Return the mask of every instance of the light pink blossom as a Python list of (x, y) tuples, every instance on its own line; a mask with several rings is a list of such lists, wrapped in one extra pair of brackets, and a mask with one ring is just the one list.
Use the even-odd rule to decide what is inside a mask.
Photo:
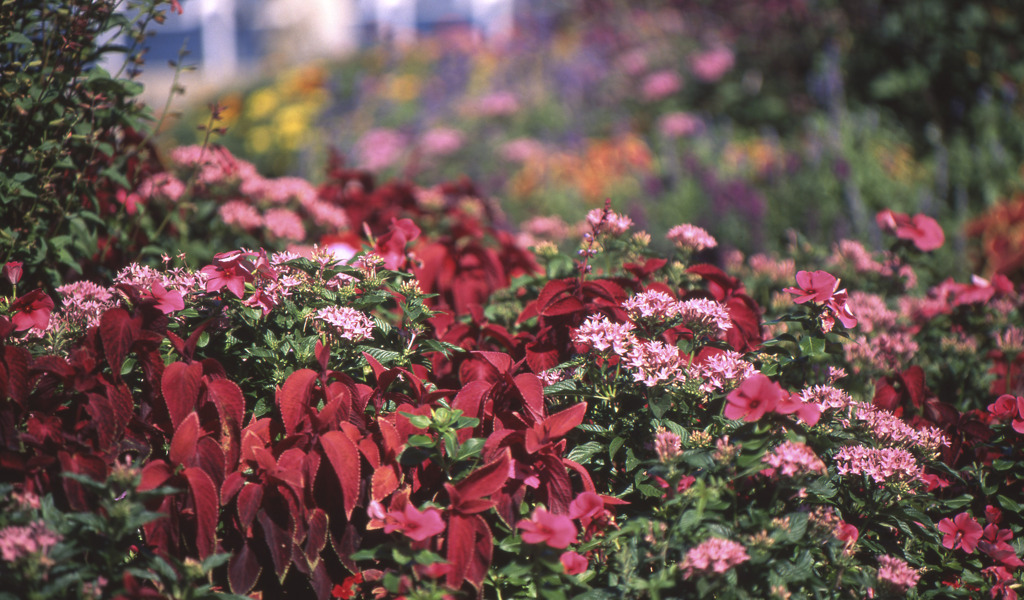
[(878, 556), (879, 567), (877, 574), (877, 578), (880, 584), (894, 591), (902, 594), (915, 587), (920, 577), (917, 570), (911, 567), (904, 561), (898, 558), (886, 555)]
[(316, 317), (331, 326), (336, 334), (353, 342), (358, 342), (372, 337), (372, 333), (374, 325), (372, 320), (365, 314), (351, 307), (337, 307), (329, 306), (317, 310)]
[(688, 579), (698, 574), (724, 573), (731, 568), (749, 560), (745, 547), (738, 543), (728, 540), (711, 537), (688, 551), (680, 566), (684, 578)]
[(717, 247), (717, 241), (705, 230), (692, 224), (681, 224), (673, 227), (669, 230), (666, 237), (680, 247), (694, 251), (699, 251)]

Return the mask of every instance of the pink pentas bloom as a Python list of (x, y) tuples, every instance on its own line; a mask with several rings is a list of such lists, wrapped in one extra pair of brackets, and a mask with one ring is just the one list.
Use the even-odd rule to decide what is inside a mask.
[(917, 571), (901, 559), (886, 555), (878, 557), (879, 566), (877, 574), (877, 579), (882, 586), (899, 593), (904, 593), (916, 586), (920, 576)]
[(47, 328), (54, 305), (54, 301), (39, 288), (20, 297), (10, 304), (9, 310), (13, 315), (11, 319), (16, 331), (22, 331), (32, 329), (43, 331)]
[(12, 284), (17, 284), (21, 279), (23, 271), (23, 263), (18, 261), (5, 262), (2, 272), (3, 276)]
[(682, 454), (681, 442), (681, 436), (663, 428), (656, 433), (654, 441), (654, 449), (660, 463), (668, 463)]
[(730, 49), (723, 46), (719, 46), (709, 50), (698, 54), (692, 57), (690, 63), (691, 68), (696, 76), (703, 81), (711, 83), (718, 80), (734, 67), (735, 62), (735, 58), (733, 53)]
[(731, 568), (749, 560), (745, 547), (736, 542), (718, 538), (709, 538), (696, 547), (690, 549), (680, 565), (684, 578), (688, 579), (697, 574), (724, 573)]
[(618, 214), (608, 208), (600, 209), (590, 210), (586, 217), (586, 221), (596, 232), (603, 233), (609, 233), (613, 235), (622, 235), (633, 226), (632, 220), (627, 216)]
[(681, 89), (683, 84), (682, 80), (678, 74), (671, 70), (663, 70), (648, 75), (643, 82), (641, 92), (645, 100), (650, 101), (657, 101), (672, 95)]
[(591, 315), (572, 335), (573, 343), (589, 345), (593, 349), (599, 352), (604, 352), (610, 349), (619, 355), (624, 355), (637, 340), (631, 331), (636, 327), (631, 323), (624, 323), (620, 324), (612, 322), (606, 317), (599, 315)]
[(983, 528), (978, 522), (966, 512), (962, 512), (951, 519), (943, 518), (937, 526), (938, 530), (945, 534), (941, 544), (948, 549), (961, 549), (969, 554), (973, 553), (983, 535)]
[(838, 475), (865, 476), (880, 484), (889, 483), (907, 483), (921, 480), (921, 468), (912, 454), (904, 448), (871, 448), (864, 446), (844, 446), (833, 456)]
[(421, 511), (408, 502), (402, 510), (394, 510), (387, 512), (384, 516), (384, 532), (389, 533), (397, 531), (417, 542), (421, 542), (444, 531), (445, 525), (440, 512), (437, 508), (429, 507)]
[(768, 412), (774, 411), (779, 401), (783, 399), (785, 393), (780, 386), (761, 373), (756, 373), (745, 381), (728, 395), (723, 415), (729, 419), (742, 419), (749, 422), (759, 421)]
[(792, 287), (782, 290), (797, 295), (792, 301), (801, 304), (811, 301), (822, 303), (829, 301), (838, 288), (839, 282), (835, 277), (824, 271), (819, 270), (814, 272), (802, 271), (797, 272), (796, 277), (797, 287)]
[(516, 526), (523, 531), (522, 538), (524, 542), (532, 544), (544, 543), (553, 548), (564, 549), (577, 540), (577, 530), (570, 517), (566, 515), (553, 514), (543, 507), (539, 507), (534, 510), (532, 518), (520, 520)]
[(316, 317), (331, 326), (337, 335), (353, 342), (358, 342), (372, 337), (374, 324), (368, 316), (354, 308), (348, 307), (335, 307), (331, 306), (319, 309), (316, 313)]
[(659, 132), (666, 138), (673, 139), (693, 135), (702, 129), (703, 123), (699, 118), (684, 112), (674, 112), (663, 115), (659, 120), (658, 125)]
[(567, 575), (577, 575), (586, 572), (588, 565), (588, 561), (584, 556), (572, 551), (567, 551), (560, 556), (560, 561)]
[(824, 474), (827, 470), (825, 465), (809, 446), (801, 442), (787, 441), (777, 447), (770, 453), (765, 455), (762, 460), (770, 466), (773, 472), (789, 478), (794, 478), (806, 475), (813, 475)]
[(691, 224), (680, 224), (671, 228), (666, 235), (667, 238), (681, 248), (697, 251), (718, 247), (717, 240), (702, 228)]

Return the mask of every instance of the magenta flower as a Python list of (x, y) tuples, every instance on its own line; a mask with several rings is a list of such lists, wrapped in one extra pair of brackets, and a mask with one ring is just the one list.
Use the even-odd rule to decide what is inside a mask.
[(13, 314), (11, 319), (17, 331), (21, 331), (35, 328), (41, 331), (45, 330), (50, 321), (50, 314), (54, 306), (54, 301), (39, 288), (11, 302), (9, 309)]
[(252, 264), (248, 259), (253, 253), (245, 251), (231, 251), (215, 255), (215, 263), (201, 268), (201, 273), (207, 277), (206, 290), (209, 293), (215, 292), (225, 287), (240, 299), (244, 296), (245, 284), (253, 281), (254, 277), (252, 272), (254, 268)]
[(682, 224), (672, 227), (668, 232), (666, 237), (680, 247), (694, 251), (700, 251), (705, 249), (717, 247), (717, 240), (702, 228), (689, 224)]
[(560, 560), (567, 575), (575, 575), (585, 573), (588, 567), (588, 561), (584, 556), (572, 551), (567, 551), (561, 555)]
[(523, 531), (522, 536), (523, 541), (532, 544), (546, 543), (549, 547), (563, 549), (577, 540), (577, 530), (570, 517), (566, 515), (552, 514), (542, 507), (537, 507), (530, 520), (524, 519), (519, 521), (516, 526)]
[(1013, 419), (1018, 415), (1019, 410), (1018, 408), (1020, 404), (1024, 404), (1024, 397), (1018, 397), (1008, 394), (1003, 394), (993, 403), (987, 407), (988, 412), (995, 418), (1003, 421)]
[(876, 222), (883, 231), (894, 233), (898, 238), (910, 241), (922, 252), (927, 252), (937, 249), (943, 245), (945, 240), (943, 231), (935, 219), (922, 214), (910, 215), (894, 212), (889, 209), (885, 209), (876, 215)]
[(727, 419), (742, 419), (749, 422), (757, 421), (763, 417), (766, 412), (773, 412), (785, 393), (780, 386), (761, 373), (756, 373), (745, 381), (728, 395), (724, 415)]
[(944, 534), (942, 545), (949, 549), (961, 549), (968, 553), (973, 553), (983, 535), (983, 528), (978, 522), (966, 512), (962, 512), (952, 519), (946, 518), (942, 519), (936, 527)]
[(151, 288), (152, 297), (157, 300), (156, 308), (165, 314), (184, 309), (184, 300), (181, 292), (174, 290), (168, 290), (161, 284), (154, 282)]
[(829, 301), (838, 288), (839, 281), (830, 274), (824, 271), (819, 270), (814, 272), (802, 271), (797, 272), (796, 277), (797, 287), (786, 288), (783, 291), (797, 295), (793, 302), (801, 304), (811, 301), (823, 303)]
[(798, 393), (789, 394), (783, 393), (774, 411), (779, 414), (789, 414), (796, 413), (801, 421), (811, 426), (816, 425), (820, 418), (822, 410), (818, 404), (812, 401), (805, 401), (802, 395)]
[(402, 510), (393, 510), (386, 513), (385, 517), (384, 532), (389, 533), (398, 531), (415, 541), (421, 542), (444, 531), (445, 525), (440, 512), (437, 508), (429, 507), (421, 511), (411, 504), (406, 504)]
[(21, 279), (23, 271), (23, 262), (12, 261), (5, 264), (2, 270), (2, 275), (12, 284), (16, 284)]

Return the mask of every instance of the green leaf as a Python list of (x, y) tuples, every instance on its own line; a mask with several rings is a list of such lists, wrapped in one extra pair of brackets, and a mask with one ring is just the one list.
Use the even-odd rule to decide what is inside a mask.
[(620, 436), (613, 439), (609, 445), (609, 458), (614, 459), (615, 455), (625, 442), (625, 439)]
[(586, 464), (593, 455), (601, 451), (604, 447), (604, 445), (595, 441), (591, 441), (575, 447), (568, 453), (567, 457), (573, 461), (582, 464)]

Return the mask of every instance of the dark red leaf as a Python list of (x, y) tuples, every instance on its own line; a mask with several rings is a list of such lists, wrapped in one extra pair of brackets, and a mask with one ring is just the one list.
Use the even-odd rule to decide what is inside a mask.
[(386, 464), (375, 469), (372, 476), (371, 487), (371, 496), (373, 500), (381, 501), (392, 493), (398, 488), (400, 483), (396, 465)]
[(225, 458), (225, 469), (233, 469), (240, 458), (240, 442), (242, 421), (244, 417), (245, 401), (240, 388), (232, 381), (225, 379), (214, 379), (207, 382), (207, 399), (213, 402), (217, 409), (220, 420), (220, 445)]
[(476, 545), (476, 527), (474, 521), (477, 515), (465, 516), (453, 512), (449, 514), (447, 533), (447, 553), (446, 557), (451, 567), (447, 575), (447, 585), (454, 589), (460, 588), (464, 579)]
[(173, 469), (164, 461), (159, 460), (147, 462), (140, 472), (141, 477), (138, 491), (142, 492), (152, 490), (161, 486), (169, 479), (173, 476)]
[(24, 407), (29, 391), (28, 367), (31, 360), (31, 354), (27, 349), (13, 346), (3, 346), (4, 359), (7, 367), (8, 383), (8, 394), (18, 405)]
[(203, 369), (202, 365), (197, 363), (189, 365), (181, 362), (175, 362), (166, 367), (161, 378), (161, 389), (173, 427), (177, 428), (188, 414), (195, 410), (199, 394)]
[(120, 369), (125, 357), (130, 350), (133, 343), (141, 330), (141, 326), (139, 320), (131, 317), (128, 312), (121, 308), (113, 308), (106, 311), (100, 318), (99, 333), (105, 355), (115, 378), (119, 378)]
[(237, 508), (238, 515), (243, 528), (243, 533), (245, 533), (251, 525), (261, 504), (263, 496), (263, 486), (255, 483), (248, 483), (242, 487), (238, 493)]
[[(469, 475), (455, 486), (462, 501), (478, 500), (491, 495), (501, 489), (508, 477), (511, 458), (510, 450), (506, 447), (501, 455), (495, 460), (476, 469)], [(452, 510), (459, 510), (458, 506), (452, 506)]]
[(312, 392), (317, 376), (315, 371), (308, 369), (299, 369), (290, 375), (276, 396), (286, 433), (290, 434), (294, 433), (305, 415), (312, 401)]
[(541, 421), (545, 416), (545, 405), (543, 395), (543, 383), (534, 373), (524, 373), (516, 376), (513, 380), (516, 387), (522, 397), (527, 413), (536, 421)]
[[(270, 554), (278, 581), (283, 583), (292, 562), (292, 542), (291, 527), (277, 523), (266, 510), (260, 509), (257, 518), (262, 528), (264, 535), (264, 539)], [(278, 514), (279, 518), (288, 516)]]
[(219, 511), (219, 505), (216, 487), (208, 474), (201, 469), (193, 467), (184, 468), (183, 474), (187, 480), (194, 503), (196, 522), (196, 544), (200, 559), (204, 560), (216, 550), (217, 542), (215, 533)]
[(195, 463), (198, 441), (201, 431), (198, 414), (193, 411), (187, 416), (176, 430), (172, 439), (168, 455), (171, 463), (175, 465), (186, 466), (191, 466)]
[(221, 485), (220, 492), (220, 501), (221, 505), (227, 505), (239, 493), (241, 489), (246, 483), (241, 471), (235, 471), (230, 473), (226, 476), (224, 481)]
[(321, 508), (314, 508), (310, 515), (307, 522), (308, 526), (305, 543), (303, 550), (304, 555), (310, 570), (314, 570), (320, 562), (320, 552), (326, 547), (328, 528), (328, 516)]
[(345, 433), (338, 431), (331, 431), (320, 436), (320, 442), (340, 484), (342, 493), (342, 500), (346, 518), (350, 518), (358, 499), (360, 480), (361, 463), (358, 449)]
[(262, 570), (256, 555), (252, 550), (247, 540), (241, 550), (233, 554), (228, 564), (228, 577), (231, 593), (242, 595), (248, 594), (255, 584)]

